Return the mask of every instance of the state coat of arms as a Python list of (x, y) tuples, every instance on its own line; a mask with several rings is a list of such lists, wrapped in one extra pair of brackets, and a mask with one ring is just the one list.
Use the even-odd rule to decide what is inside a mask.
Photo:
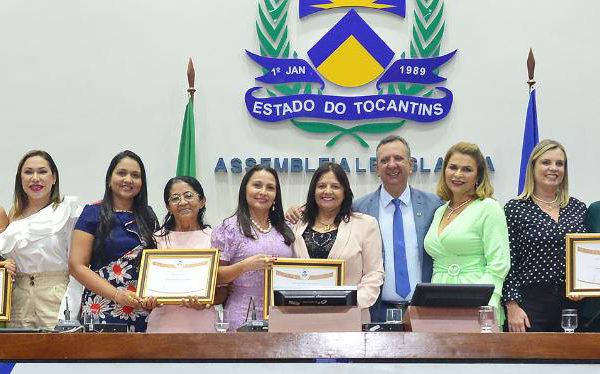
[[(396, 53), (358, 11), (362, 9), (374, 9), (398, 19), (398, 29), (401, 33), (406, 10), (406, 0), (297, 0), (299, 21), (316, 13), (339, 8), (348, 10), (302, 57), (292, 48), (288, 32), (288, 15), (292, 0), (258, 0), (258, 16), (256, 27), (259, 44), (258, 51), (246, 50), (247, 56), (263, 68), (262, 75), (255, 79), (264, 85), (248, 89), (244, 97), (249, 114), (260, 121), (273, 123), (289, 121), (299, 129), (310, 132), (333, 134), (326, 146), (331, 146), (344, 136), (354, 137), (362, 146), (369, 146), (360, 134), (374, 134), (395, 131), (410, 121), (428, 123), (439, 121), (449, 114), (453, 101), (453, 94), (446, 86), (436, 86), (447, 79), (439, 75), (440, 67), (453, 58), (457, 50), (440, 56), (441, 43), (445, 30), (444, 0), (415, 0), (409, 51)], [(346, 96), (327, 94), (327, 85), (335, 85), (348, 89), (367, 85), (375, 81), (375, 91), (368, 95)]]

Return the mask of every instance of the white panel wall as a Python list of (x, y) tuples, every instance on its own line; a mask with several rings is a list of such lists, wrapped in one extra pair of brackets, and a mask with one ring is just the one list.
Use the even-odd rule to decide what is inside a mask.
[[(213, 174), (217, 157), (310, 157), (313, 168), (320, 156), (359, 158), (366, 164), (381, 136), (365, 136), (372, 148), (366, 150), (350, 137), (342, 140), (330, 150), (324, 146), (330, 137), (302, 132), (287, 122), (269, 126), (253, 120), (245, 110), (243, 96), (261, 70), (243, 54), (244, 49), (259, 50), (255, 29), (257, 5), (255, 0), (214, 1), (198, 0), (52, 0), (1, 0), (0, 9), (0, 204), (10, 208), (16, 164), (26, 149), (43, 148), (54, 156), (60, 168), (62, 191), (92, 202), (102, 197), (104, 175), (110, 158), (125, 147), (141, 154), (148, 170), (150, 201), (159, 214), (163, 214), (162, 191), (165, 181), (174, 174), (182, 119), (187, 98), (185, 73), (188, 56), (193, 58), (197, 68), (196, 119), (199, 176), (208, 196), (208, 221), (214, 225), (234, 210), (241, 174)], [(600, 80), (596, 72), (600, 41), (596, 19), (600, 6), (596, 0), (564, 1), (550, 0), (462, 0), (445, 2), (447, 28), (441, 53), (459, 49), (459, 54), (441, 70), (456, 98), (452, 112), (444, 121), (428, 126), (411, 123), (396, 132), (410, 140), (415, 157), (424, 157), (431, 167), (450, 145), (462, 139), (477, 143), (494, 159), (496, 197), (503, 202), (515, 194), (527, 97), (525, 60), (529, 46), (533, 46), (537, 61), (538, 105), (541, 138), (550, 137), (562, 141), (568, 150), (572, 194), (588, 203), (600, 199), (595, 187), (600, 180), (596, 167), (598, 130), (595, 125), (598, 103), (594, 88)], [(297, 1), (292, 1), (290, 32), (293, 47), (304, 58), (307, 49), (345, 13), (339, 10), (297, 21)], [(360, 11), (396, 52), (407, 48), (412, 22), (382, 12)], [(310, 174), (282, 175), (284, 204), (303, 200)], [(353, 174), (351, 178), (357, 196), (373, 190), (378, 182), (372, 174)], [(433, 192), (436, 175), (415, 176), (413, 184)], [(373, 93), (373, 88), (352, 90), (352, 94)], [(408, 14), (412, 14), (413, 0), (408, 0)], [(327, 93), (343, 93), (330, 87)]]

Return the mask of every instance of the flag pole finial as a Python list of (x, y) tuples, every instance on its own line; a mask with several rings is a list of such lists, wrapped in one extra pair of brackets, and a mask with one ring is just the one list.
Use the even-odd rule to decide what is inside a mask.
[(191, 98), (193, 99), (194, 94), (196, 90), (195, 90), (194, 86), (195, 82), (195, 71), (192, 59), (190, 56), (188, 63), (187, 72), (188, 86), (188, 90), (187, 90), (190, 95)]
[(528, 81), (527, 82), (529, 86), (530, 92), (535, 83), (537, 82), (534, 80), (535, 66), (535, 59), (533, 53), (532, 48), (530, 48), (527, 60), (528, 77)]

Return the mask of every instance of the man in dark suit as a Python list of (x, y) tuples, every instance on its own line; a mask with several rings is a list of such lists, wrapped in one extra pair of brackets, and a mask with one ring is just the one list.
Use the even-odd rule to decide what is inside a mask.
[(424, 238), (432, 221), (435, 210), (442, 205), (442, 201), (435, 195), (418, 190), (408, 185), (408, 177), (412, 174), (413, 168), (409, 144), (401, 137), (392, 135), (381, 140), (376, 149), (376, 169), (382, 184), (377, 190), (356, 200), (353, 205), (354, 210), (370, 215), (378, 220), (382, 236), (385, 279), (379, 299), (370, 309), (372, 322), (382, 322), (386, 320), (386, 309), (404, 307), (410, 299), (418, 282), (430, 282), (432, 274), (432, 259), (424, 250)]

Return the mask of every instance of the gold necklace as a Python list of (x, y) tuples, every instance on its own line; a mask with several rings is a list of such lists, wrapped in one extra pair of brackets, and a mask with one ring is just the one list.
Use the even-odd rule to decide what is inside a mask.
[(329, 224), (326, 224), (320, 221), (318, 223), (324, 228), (325, 232), (328, 232), (333, 230), (335, 225), (335, 223), (333, 222)]
[(452, 208), (449, 201), (447, 208), (450, 211), (446, 218), (447, 221), (450, 221), (450, 219), (453, 214), (464, 206), (468, 203), (472, 201), (472, 198), (469, 198), (469, 199), (457, 206), (458, 207)]
[(550, 207), (553, 207), (555, 203), (556, 203), (558, 199), (558, 195), (551, 201), (546, 201), (538, 197), (534, 194), (532, 194), (532, 198), (537, 201), (547, 205)]

